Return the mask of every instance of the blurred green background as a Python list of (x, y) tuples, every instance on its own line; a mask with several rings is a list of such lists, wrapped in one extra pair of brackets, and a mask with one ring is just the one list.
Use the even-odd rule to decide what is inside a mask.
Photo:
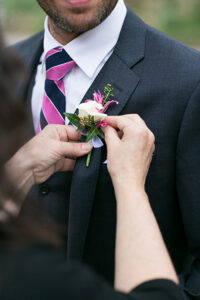
[[(127, 5), (133, 9), (144, 21), (186, 44), (193, 46), (193, 47), (200, 48), (200, 0), (126, 0)], [(45, 17), (36, 0), (0, 0), (0, 17), (8, 40), (14, 37), (17, 40), (32, 34), (42, 29)]]

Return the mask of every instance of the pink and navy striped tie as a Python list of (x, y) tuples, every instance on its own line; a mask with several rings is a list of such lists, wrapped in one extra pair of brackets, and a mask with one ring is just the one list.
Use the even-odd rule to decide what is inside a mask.
[(51, 124), (58, 124), (65, 125), (65, 120), (64, 113), (66, 109), (65, 88), (63, 79), (66, 74), (75, 66), (75, 62), (71, 58), (64, 49), (58, 48), (50, 50), (47, 54), (45, 58), (46, 64), (46, 72), (45, 89), (39, 123), (37, 133), (39, 133), (46, 125)]

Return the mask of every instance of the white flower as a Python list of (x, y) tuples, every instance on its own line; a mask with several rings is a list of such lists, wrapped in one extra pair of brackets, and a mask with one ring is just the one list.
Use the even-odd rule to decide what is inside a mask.
[(100, 112), (100, 110), (104, 107), (99, 103), (98, 103), (95, 101), (87, 101), (89, 102), (82, 103), (78, 106), (79, 114), (78, 113), (79, 118), (85, 118), (83, 117), (93, 116), (95, 122), (99, 122), (103, 121), (103, 120), (107, 115)]

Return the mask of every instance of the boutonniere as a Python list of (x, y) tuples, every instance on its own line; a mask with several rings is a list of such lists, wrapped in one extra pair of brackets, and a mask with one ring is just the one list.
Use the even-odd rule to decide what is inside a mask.
[[(118, 104), (118, 101), (112, 100), (114, 96), (113, 87), (108, 83), (104, 89), (104, 96), (100, 91), (96, 92), (96, 90), (93, 95), (93, 100), (89, 99), (82, 103), (78, 107), (78, 114), (64, 113), (72, 124), (77, 127), (77, 130), (81, 131), (82, 135), (86, 136), (86, 142), (92, 142), (94, 148), (98, 148), (103, 146), (102, 140), (104, 140), (104, 134), (101, 128), (109, 124), (103, 120), (107, 117), (106, 112), (110, 105), (114, 104)], [(86, 166), (87, 168), (90, 163), (92, 151), (87, 155)]]

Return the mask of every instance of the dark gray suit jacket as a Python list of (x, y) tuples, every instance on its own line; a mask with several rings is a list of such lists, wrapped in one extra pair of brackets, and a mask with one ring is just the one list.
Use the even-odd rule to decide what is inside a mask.
[[(138, 113), (143, 119), (156, 136), (156, 147), (146, 184), (146, 188), (152, 207), (161, 229), (164, 238), (178, 273), (185, 274), (189, 272), (190, 276), (185, 275), (181, 277), (185, 291), (185, 295), (190, 294), (197, 300), (200, 296), (200, 164), (200, 53), (176, 41), (145, 24), (129, 10), (114, 52), (86, 94), (83, 100), (92, 96), (94, 90), (102, 90), (107, 83), (111, 83), (115, 91), (115, 98), (119, 101), (119, 105), (111, 107), (108, 113), (112, 115), (132, 113)], [(102, 164), (106, 156), (106, 147), (94, 150), (90, 167), (86, 170), (84, 157), (78, 160), (73, 175), (69, 173), (55, 175), (37, 189), (37, 195), (47, 210), (61, 223), (66, 223), (68, 228), (67, 245), (67, 254), (69, 259), (84, 260), (111, 281), (113, 278), (116, 213), (115, 197), (111, 181), (106, 165)], [(27, 40), (15, 46), (30, 70), (32, 83), (34, 83), (34, 76), (43, 47), (43, 31)], [(31, 85), (29, 85), (29, 95), (31, 92)]]

